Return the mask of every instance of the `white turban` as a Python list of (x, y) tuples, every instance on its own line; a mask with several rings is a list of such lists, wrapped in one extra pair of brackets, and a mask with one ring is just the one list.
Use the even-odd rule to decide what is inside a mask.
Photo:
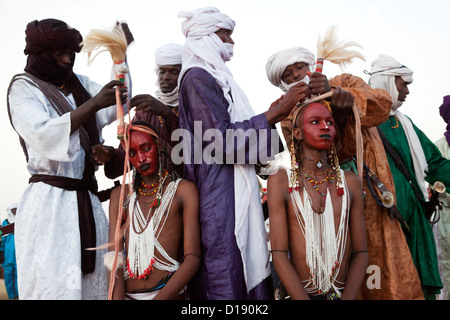
[(382, 54), (372, 62), (371, 70), (368, 74), (370, 75), (369, 84), (371, 87), (385, 90), (391, 95), (392, 99), (392, 109), (395, 110), (399, 108), (402, 104), (402, 102), (398, 100), (398, 92), (397, 88), (395, 84), (395, 77), (400, 76), (403, 80), (409, 84), (413, 82), (413, 71), (402, 64), (390, 56)]
[(178, 44), (173, 43), (169, 43), (164, 45), (163, 45), (156, 49), (155, 54), (155, 62), (157, 66), (166, 65), (181, 65), (182, 63), (182, 58), (183, 46)]
[[(315, 58), (314, 54), (307, 49), (302, 47), (295, 47), (288, 49), (282, 50), (276, 53), (269, 58), (266, 65), (266, 73), (269, 80), (273, 85), (278, 87), (285, 92), (287, 92), (290, 86), (295, 84), (287, 85), (282, 79), (282, 75), (287, 67), (296, 63), (302, 62), (308, 65), (311, 72), (314, 72)], [(309, 77), (306, 76), (302, 81), (308, 83)]]
[(182, 31), (186, 38), (194, 39), (198, 39), (204, 36), (207, 36), (221, 29), (234, 30), (235, 23), (229, 16), (220, 12), (217, 8), (211, 7), (206, 7), (187, 12), (181, 11), (178, 16), (185, 19), (182, 23)]
[[(186, 71), (194, 67), (202, 68), (208, 72), (222, 89), (224, 96), (228, 103), (228, 111), (232, 123), (248, 120), (255, 114), (244, 92), (236, 82), (231, 72), (224, 63), (230, 60), (233, 53), (233, 44), (225, 43), (214, 33), (222, 29), (234, 31), (235, 22), (225, 14), (213, 7), (208, 7), (188, 12), (180, 12), (179, 17), (186, 19), (182, 22), (182, 30), (186, 38), (183, 54), (182, 72), (179, 77), (180, 82)], [(244, 275), (248, 292), (270, 275), (270, 268), (265, 267), (268, 257), (268, 253), (263, 214), (261, 205), (255, 205), (260, 203), (259, 184), (255, 172), (254, 165), (234, 164), (234, 173), (235, 215), (235, 231), (236, 241), (240, 251), (243, 263)]]
[(12, 203), (7, 207), (6, 212), (7, 210), (7, 218), (9, 222), (10, 223), (16, 222), (15, 221), (15, 214), (11, 211), (19, 206), (18, 205), (17, 203)]
[(391, 96), (393, 100), (391, 114), (395, 116), (402, 125), (405, 133), (413, 160), (415, 174), (417, 182), (425, 199), (428, 200), (429, 196), (427, 188), (427, 183), (425, 180), (427, 168), (427, 163), (422, 146), (412, 124), (411, 120), (397, 109), (403, 104), (398, 99), (398, 90), (395, 83), (395, 77), (399, 76), (408, 84), (412, 83), (413, 79), (413, 71), (390, 56), (382, 54), (372, 62), (370, 74), (369, 84), (371, 87), (386, 90)]
[[(155, 62), (156, 64), (155, 71), (158, 75), (158, 70), (160, 66), (171, 65), (182, 65), (182, 58), (183, 46), (176, 44), (172, 43), (168, 43), (157, 48), (155, 52)], [(161, 101), (167, 105), (174, 107), (178, 106), (178, 98), (179, 86), (177, 86), (173, 91), (169, 93), (165, 93), (160, 90), (159, 85), (159, 80), (156, 81), (157, 89), (155, 93), (157, 99)]]

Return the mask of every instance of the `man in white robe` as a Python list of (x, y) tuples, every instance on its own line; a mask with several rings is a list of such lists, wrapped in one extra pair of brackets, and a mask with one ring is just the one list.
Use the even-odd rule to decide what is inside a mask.
[[(118, 81), (112, 81), (102, 87), (83, 76), (75, 75), (72, 70), (76, 53), (80, 50), (81, 36), (77, 30), (69, 27), (65, 22), (53, 19), (30, 22), (26, 27), (26, 53), (28, 57), (25, 73), (14, 77), (8, 90), (8, 109), (12, 125), (20, 137), (27, 159), (27, 168), (32, 177), (18, 205), (15, 228), (19, 296), (23, 299), (43, 299), (47, 300), (62, 299), (105, 299), (107, 295), (106, 271), (102, 264), (103, 250), (86, 250), (107, 243), (108, 221), (96, 194), (95, 167), (88, 161), (90, 146), (101, 141), (101, 129), (116, 119), (116, 106), (108, 107), (116, 103), (115, 87), (122, 84)], [(120, 88), (122, 103), (126, 101), (125, 88)], [(87, 205), (87, 210), (82, 209), (81, 205)]]

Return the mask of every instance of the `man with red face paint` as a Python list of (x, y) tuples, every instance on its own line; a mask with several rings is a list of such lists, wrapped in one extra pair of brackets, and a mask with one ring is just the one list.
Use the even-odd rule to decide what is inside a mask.
[[(129, 158), (135, 172), (133, 186), (127, 186), (132, 188), (132, 192), (125, 201), (125, 211), (119, 210), (122, 206), (120, 199), (121, 187), (114, 189), (111, 194), (109, 211), (110, 221), (109, 242), (115, 242), (117, 218), (124, 221), (120, 242), (118, 267), (115, 273), (116, 279), (112, 299), (165, 300), (186, 298), (184, 289), (199, 267), (201, 251), (200, 238), (198, 189), (190, 180), (173, 179), (161, 164), (161, 145), (159, 137), (147, 122), (138, 121), (132, 123), (130, 135)], [(106, 267), (111, 270), (114, 251), (111, 251), (104, 256)], [(119, 217), (119, 211), (125, 215)]]
[[(163, 145), (164, 156), (163, 160), (168, 171), (172, 172), (173, 168), (173, 164), (170, 158), (172, 148), (171, 135), (173, 131), (179, 128), (178, 115), (178, 78), (181, 70), (182, 54), (183, 46), (172, 43), (168, 43), (156, 49), (155, 56), (156, 67), (155, 69), (157, 76), (155, 97), (149, 94), (140, 94), (133, 97), (130, 102), (130, 107), (135, 107), (136, 112), (132, 121), (144, 121), (149, 123), (156, 129)], [(104, 165), (105, 174), (108, 178), (113, 179), (123, 174), (123, 166), (125, 155), (123, 148), (116, 148), (97, 145), (94, 151), (95, 159), (99, 165)], [(181, 174), (181, 167), (176, 167), (180, 176)]]
[(275, 268), (285, 288), (291, 299), (316, 300), (355, 299), (363, 280), (368, 261), (365, 225), (361, 182), (353, 172), (344, 172), (339, 168), (334, 148), (334, 140), (336, 133), (335, 122), (331, 113), (325, 105), (319, 102), (313, 102), (299, 107), (293, 118), (293, 136), (295, 147), (291, 154), (293, 166), (290, 173), (283, 169), (268, 178), (268, 201), (270, 216), (270, 231), (272, 254)]
[[(322, 94), (334, 88), (334, 93), (331, 100), (331, 106), (340, 136), (338, 153), (344, 168), (346, 159), (352, 159), (355, 154), (355, 119), (350, 112), (353, 100), (359, 112), (361, 124), (361, 132), (364, 144), (363, 161), (386, 187), (390, 191), (395, 195), (395, 189), (393, 179), (380, 137), (375, 126), (382, 124), (388, 117), (392, 102), (388, 93), (384, 90), (372, 88), (360, 78), (347, 73), (336, 76), (328, 81), (327, 77), (321, 73), (314, 72), (308, 76), (307, 71), (313, 72), (315, 63), (315, 55), (305, 48), (295, 47), (289, 49), (281, 50), (270, 57), (266, 66), (267, 75), (270, 82), (284, 91), (299, 82), (307, 82), (313, 94)], [(409, 251), (400, 223), (391, 216), (391, 209), (383, 206), (370, 192), (366, 192), (364, 208), (368, 239), (369, 263), (372, 271), (367, 270), (366, 280), (361, 288), (359, 298), (366, 300), (378, 300), (393, 299), (406, 300), (423, 298), (420, 286), (420, 280)], [(281, 122), (281, 128), (288, 146), (290, 146), (292, 131), (292, 113)], [(369, 191), (369, 180), (366, 173), (362, 183), (365, 191)], [(353, 97), (350, 104), (346, 103), (349, 92)], [(380, 191), (374, 190), (378, 198), (382, 196)]]

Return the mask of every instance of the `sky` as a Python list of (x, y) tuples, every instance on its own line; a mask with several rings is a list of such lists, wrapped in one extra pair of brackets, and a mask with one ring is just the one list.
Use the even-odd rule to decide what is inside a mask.
[[(344, 69), (325, 61), (323, 73), (330, 78), (343, 72), (350, 73), (368, 82), (368, 75), (364, 74), (364, 70), (370, 70), (371, 62), (381, 54), (388, 54), (414, 71), (414, 81), (409, 87), (410, 93), (400, 110), (411, 118), (414, 123), (434, 142), (442, 137), (446, 126), (439, 114), (439, 107), (444, 96), (450, 94), (449, 76), (450, 72), (450, 25), (447, 21), (450, 10), (450, 2), (446, 0), (379, 0), (375, 1), (359, 0), (330, 0), (314, 1), (292, 0), (230, 0), (226, 1), (180, 0), (161, 1), (147, 0), (114, 0), (40, 1), (22, 0), (12, 1), (0, 0), (0, 24), (2, 48), (0, 52), (1, 69), (0, 86), (0, 131), (4, 156), (0, 157), (1, 179), (3, 183), (0, 194), (0, 215), (4, 220), (7, 206), (13, 202), (19, 202), (30, 177), (17, 135), (10, 125), (6, 105), (6, 94), (9, 83), (14, 74), (23, 72), (26, 60), (23, 50), (25, 46), (25, 28), (28, 22), (48, 18), (60, 19), (77, 29), (84, 36), (92, 29), (111, 29), (116, 21), (127, 22), (136, 40), (128, 49), (127, 54), (133, 81), (133, 94), (154, 94), (156, 78), (154, 70), (154, 52), (157, 47), (170, 42), (184, 44), (184, 38), (178, 13), (208, 6), (214, 6), (231, 17), (237, 23), (232, 37), (235, 43), (234, 56), (227, 64), (237, 82), (246, 93), (256, 114), (266, 111), (272, 102), (281, 96), (282, 92), (268, 81), (265, 71), (266, 60), (276, 51), (298, 46), (306, 47), (315, 54), (317, 39), (331, 26), (336, 25), (339, 38), (358, 42), (363, 48), (359, 50), (365, 57), (365, 61), (356, 60)], [(110, 79), (112, 62), (108, 53), (102, 53), (88, 66), (86, 54), (79, 53), (74, 68), (75, 73), (86, 75), (96, 82), (106, 84)], [(117, 147), (116, 128), (114, 123), (104, 129), (105, 144)], [(102, 167), (97, 173), (100, 189), (112, 187), (113, 182), (105, 178)]]

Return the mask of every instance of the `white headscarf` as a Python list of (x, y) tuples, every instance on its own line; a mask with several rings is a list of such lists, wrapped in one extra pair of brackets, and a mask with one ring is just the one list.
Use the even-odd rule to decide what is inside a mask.
[[(155, 61), (156, 65), (155, 70), (156, 74), (158, 74), (158, 70), (160, 66), (171, 65), (182, 65), (182, 58), (183, 46), (176, 44), (172, 43), (168, 43), (156, 49), (155, 54)], [(179, 88), (178, 84), (173, 91), (169, 93), (163, 93), (160, 89), (158, 80), (156, 81), (157, 89), (155, 93), (157, 99), (161, 101), (167, 105), (174, 106), (178, 106), (178, 94)]]
[[(230, 59), (233, 53), (231, 44), (223, 43), (215, 33), (221, 29), (234, 30), (235, 22), (229, 17), (213, 7), (207, 7), (188, 12), (180, 12), (178, 16), (185, 19), (182, 23), (182, 30), (187, 39), (184, 46), (182, 70), (179, 78), (179, 82), (187, 70), (194, 67), (202, 68), (211, 74), (221, 88), (229, 105), (228, 110), (232, 123), (247, 120), (254, 116), (254, 112), (245, 94), (234, 79), (231, 72), (224, 63)], [(235, 223), (235, 233), (237, 244), (240, 250), (243, 263), (244, 275), (248, 292), (270, 275), (270, 269), (266, 267), (268, 252), (258, 181), (255, 172), (254, 165), (248, 165), (234, 164)]]
[(314, 72), (315, 58), (314, 54), (307, 49), (302, 47), (295, 47), (288, 49), (282, 50), (272, 55), (268, 60), (266, 66), (266, 73), (269, 80), (273, 85), (278, 87), (286, 93), (289, 89), (291, 87), (300, 82), (304, 82), (309, 85), (309, 77), (307, 76), (298, 82), (287, 85), (282, 79), (282, 75), (287, 67), (296, 63), (302, 62), (308, 65), (310, 71)]
[(403, 80), (409, 84), (413, 82), (413, 71), (390, 56), (381, 53), (380, 56), (371, 63), (371, 71), (367, 73), (370, 75), (369, 81), (369, 85), (374, 88), (384, 89), (386, 91), (391, 95), (393, 102), (392, 101), (391, 115), (395, 116), (403, 126), (405, 134), (407, 138), (410, 150), (413, 160), (414, 168), (417, 181), (425, 199), (428, 200), (429, 196), (427, 188), (427, 183), (425, 180), (427, 168), (427, 164), (423, 149), (421, 145), (418, 137), (414, 129), (410, 119), (397, 109), (403, 104), (398, 99), (398, 90), (395, 83), (395, 77), (400, 76)]
[(12, 203), (7, 207), (6, 212), (7, 210), (7, 219), (9, 223), (14, 223), (15, 221), (15, 215), (12, 211), (12, 209), (19, 207), (17, 203)]

